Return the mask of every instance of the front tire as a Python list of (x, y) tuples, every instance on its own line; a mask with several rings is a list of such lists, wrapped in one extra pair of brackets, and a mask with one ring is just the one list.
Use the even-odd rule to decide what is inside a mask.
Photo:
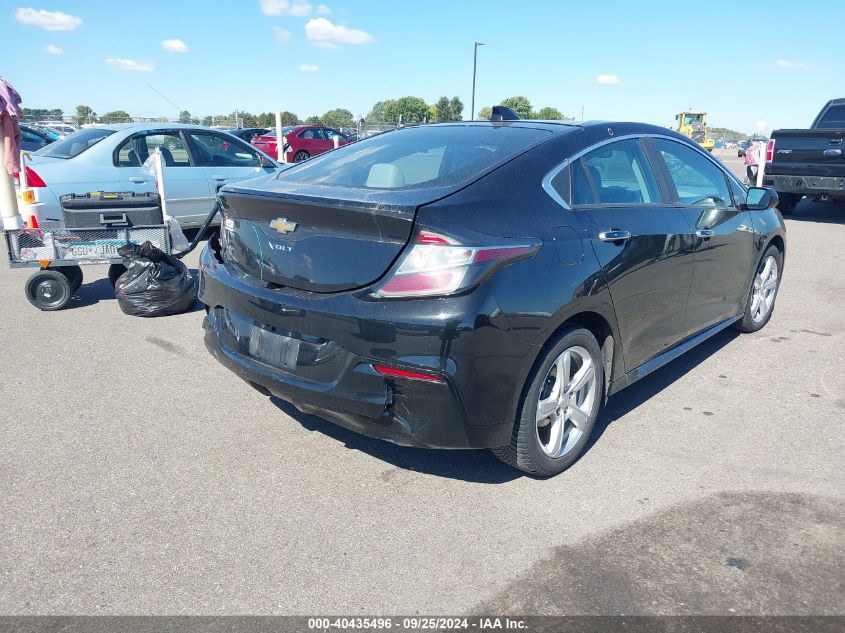
[(766, 250), (758, 265), (746, 303), (742, 318), (734, 327), (741, 332), (748, 333), (759, 331), (768, 323), (772, 315), (779, 286), (783, 260), (783, 255), (776, 246), (770, 245)]
[(510, 445), (493, 449), (493, 453), (504, 462), (534, 476), (547, 477), (559, 474), (577, 460), (587, 443), (592, 432), (603, 397), (604, 387), (604, 368), (601, 351), (596, 340), (588, 330), (571, 326), (563, 331), (529, 375), (525, 386)]

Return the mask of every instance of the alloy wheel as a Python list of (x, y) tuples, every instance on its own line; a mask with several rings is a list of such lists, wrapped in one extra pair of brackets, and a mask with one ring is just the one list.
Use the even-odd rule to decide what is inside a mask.
[(588, 423), (597, 396), (598, 388), (594, 363), (587, 350), (578, 345), (567, 349), (559, 355), (549, 370), (540, 393), (536, 409), (536, 428), (537, 438), (544, 453), (550, 457), (557, 458), (564, 456), (578, 444)]
[(754, 322), (758, 323), (762, 321), (767, 317), (773, 306), (778, 284), (778, 264), (775, 256), (769, 255), (759, 267), (754, 279), (752, 291), (752, 297), (750, 309), (751, 316)]

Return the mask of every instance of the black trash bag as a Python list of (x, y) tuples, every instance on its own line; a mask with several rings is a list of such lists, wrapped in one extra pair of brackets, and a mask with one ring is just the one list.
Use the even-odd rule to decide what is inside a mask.
[(123, 262), (127, 269), (115, 282), (115, 293), (119, 306), (125, 314), (144, 317), (152, 317), (179, 314), (191, 309), (196, 299), (196, 285), (186, 266), (179, 260), (146, 241), (142, 245), (128, 244), (119, 248), (117, 253), (124, 258)]

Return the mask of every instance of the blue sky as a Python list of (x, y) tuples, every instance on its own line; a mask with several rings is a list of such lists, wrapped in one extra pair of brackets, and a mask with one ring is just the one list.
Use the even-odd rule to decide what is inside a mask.
[[(197, 116), (226, 113), (238, 108), (252, 112), (290, 110), (304, 117), (342, 106), (361, 116), (378, 100), (413, 95), (432, 102), (442, 95), (458, 95), (465, 104), (464, 117), (468, 119), (471, 93), (473, 41), (480, 41), (475, 110), (513, 95), (526, 95), (535, 107), (552, 106), (571, 116), (598, 119), (640, 120), (669, 126), (677, 112), (691, 107), (709, 112), (709, 124), (747, 131), (808, 125), (825, 100), (845, 96), (845, 45), (826, 26), (845, 24), (845, 1), (805, 0), (801, 3), (745, 0), (690, 2), (639, 1), (465, 0), (230, 0), (222, 2), (187, 0), (146, 0), (136, 3), (58, 0), (37, 4), (0, 0), (0, 36), (5, 62), (1, 70), (23, 96), (26, 107), (59, 107), (71, 113), (77, 104), (87, 104), (100, 113), (121, 108), (136, 116), (177, 116), (180, 108)], [(148, 86), (155, 88), (179, 107), (175, 108)]]

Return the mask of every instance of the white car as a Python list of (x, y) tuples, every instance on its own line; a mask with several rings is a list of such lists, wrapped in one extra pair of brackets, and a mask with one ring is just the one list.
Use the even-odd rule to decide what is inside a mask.
[(222, 185), (258, 177), (279, 170), (280, 165), (257, 149), (227, 133), (196, 125), (161, 123), (140, 123), (113, 125), (82, 129), (31, 154), (26, 163), (24, 178), (18, 178), (20, 210), (25, 219), (33, 218), (40, 226), (63, 222), (59, 196), (72, 193), (81, 194), (97, 191), (120, 192), (156, 192), (155, 178), (142, 167), (152, 151), (159, 147), (164, 159), (165, 192), (168, 214), (176, 218), (182, 226), (199, 226), (214, 207), (217, 192)]

